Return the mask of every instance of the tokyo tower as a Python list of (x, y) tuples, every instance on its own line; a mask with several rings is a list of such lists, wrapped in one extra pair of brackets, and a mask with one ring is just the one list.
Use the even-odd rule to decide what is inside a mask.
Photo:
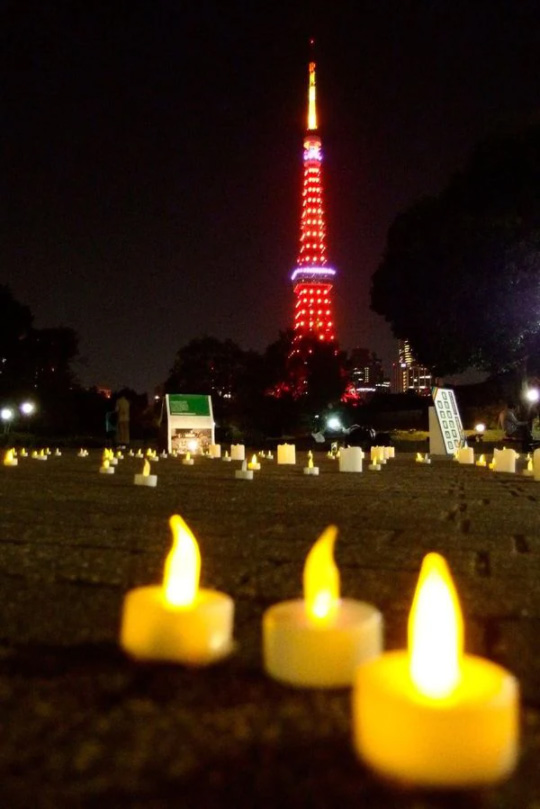
[(303, 180), (299, 251), (296, 267), (291, 276), (295, 298), (294, 331), (291, 358), (295, 355), (302, 357), (309, 353), (314, 340), (328, 343), (335, 341), (335, 332), (332, 293), (335, 270), (328, 265), (326, 254), (326, 232), (323, 201), (322, 168), (322, 145), (318, 130), (316, 99), (316, 64), (312, 61), (309, 66), (308, 105), (307, 128), (303, 143)]

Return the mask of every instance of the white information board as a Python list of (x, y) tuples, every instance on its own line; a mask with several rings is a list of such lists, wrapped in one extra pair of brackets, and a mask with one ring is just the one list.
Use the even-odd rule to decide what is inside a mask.
[(448, 454), (454, 454), (458, 448), (465, 443), (465, 438), (461, 419), (453, 390), (441, 388), (433, 388), (433, 394), (434, 410), (437, 418), (430, 418), (430, 452), (437, 454), (441, 452), (440, 447)]

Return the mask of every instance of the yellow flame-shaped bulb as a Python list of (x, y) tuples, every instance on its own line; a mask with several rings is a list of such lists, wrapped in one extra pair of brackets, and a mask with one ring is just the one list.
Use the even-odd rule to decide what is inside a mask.
[(251, 462), (252, 464), (256, 464), (258, 463), (258, 459), (256, 454), (255, 453), (252, 457)]
[(337, 527), (329, 525), (312, 547), (306, 559), (303, 574), (303, 584), (306, 613), (310, 621), (321, 626), (331, 624), (336, 615), (339, 603), (340, 593), (340, 575), (334, 560), (333, 551), (337, 535)]
[(173, 545), (166, 559), (164, 573), (163, 586), (164, 602), (171, 607), (189, 607), (193, 605), (196, 599), (199, 587), (201, 560), (198, 544), (192, 532), (183, 519), (178, 515), (173, 515), (169, 522), (173, 535)]
[(420, 693), (429, 698), (443, 699), (450, 696), (459, 684), (461, 679), (464, 631), (462, 614), (456, 590), (447, 564), (444, 558), (436, 553), (429, 553), (424, 558), (408, 621), (408, 639), (410, 674), (413, 682)]
[(142, 473), (145, 477), (150, 475), (150, 471), (151, 469), (149, 461), (146, 458), (143, 465), (143, 471)]

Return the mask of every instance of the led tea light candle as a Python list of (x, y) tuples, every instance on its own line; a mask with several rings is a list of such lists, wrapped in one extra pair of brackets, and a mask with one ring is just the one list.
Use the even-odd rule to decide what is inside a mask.
[(378, 659), (360, 666), (357, 671), (353, 696), (353, 727), (355, 748), (359, 756), (381, 776), (432, 788), (473, 787), (496, 782), (508, 776), (515, 766), (518, 750), (518, 684), (514, 677), (500, 666), (479, 657), (463, 654), (463, 620), (457, 594), (446, 562), (439, 554), (430, 553), (424, 559), (408, 622), (408, 651), (387, 652)]
[(227, 462), (231, 462), (232, 460), (231, 456), (229, 455), (228, 451), (225, 451), (224, 455), (222, 457), (222, 461)]
[(261, 466), (257, 458), (257, 454), (254, 454), (251, 460), (248, 465), (248, 469), (255, 471), (259, 471), (261, 468)]
[(18, 460), (14, 449), (9, 449), (4, 453), (3, 464), (4, 466), (13, 467), (18, 465)]
[(247, 468), (247, 463), (244, 459), (241, 469), (235, 471), (235, 478), (243, 480), (253, 480), (253, 474), (254, 476), (253, 470)]
[(385, 448), (377, 446), (373, 446), (370, 450), (370, 455), (371, 463), (376, 465), (386, 463)]
[(481, 454), (479, 458), (476, 462), (476, 466), (481, 467), (485, 467), (487, 466), (486, 459), (484, 454)]
[(230, 456), (233, 461), (245, 461), (245, 446), (242, 444), (232, 444), (230, 450)]
[(48, 457), (44, 449), (39, 450), (41, 451), (34, 451), (32, 454), (32, 458), (36, 459), (40, 461), (47, 461)]
[(104, 449), (102, 459), (103, 463), (106, 459), (110, 466), (114, 466), (118, 465), (118, 460), (114, 455), (113, 451), (108, 449)]
[(459, 447), (457, 457), (458, 463), (466, 465), (474, 465), (475, 460), (474, 453), (474, 448), (467, 446)]
[(106, 460), (102, 460), (102, 464), (99, 470), (100, 474), (115, 474), (115, 467), (110, 465), (110, 460), (108, 459), (104, 459)]
[[(424, 456), (421, 452), (417, 452), (416, 457), (416, 462), (419, 463), (428, 465), (431, 464), (431, 460), (427, 452)], [(457, 454), (454, 458), (454, 460), (457, 460)]]
[(291, 444), (284, 443), (277, 446), (277, 465), (296, 464), (295, 449), (295, 445)]
[(61, 457), (62, 455), (62, 453), (59, 448), (56, 448), (54, 452), (54, 456), (57, 457)]
[(214, 590), (199, 588), (201, 560), (198, 544), (190, 529), (179, 515), (173, 515), (170, 520), (170, 526), (173, 533), (173, 546), (166, 560), (162, 586), (149, 586), (137, 588), (128, 592), (124, 600), (120, 641), (122, 648), (136, 659), (176, 662), (189, 665), (202, 666), (217, 662), (228, 655), (233, 649), (232, 637), (234, 612), (234, 602), (228, 595)]
[(319, 467), (314, 466), (313, 458), (313, 454), (311, 450), (308, 453), (308, 461), (307, 466), (303, 468), (303, 474), (311, 476), (319, 476)]
[(143, 470), (141, 474), (135, 474), (134, 479), (134, 484), (139, 486), (156, 487), (157, 485), (157, 475), (149, 473), (151, 469), (149, 460), (147, 459), (144, 460)]
[(375, 607), (359, 601), (340, 598), (340, 576), (332, 554), (338, 529), (330, 525), (318, 539), (307, 556), (303, 574), (304, 598), (279, 603), (269, 608), (263, 615), (263, 653), (265, 670), (274, 679), (294, 686), (330, 688), (351, 686), (358, 663), (378, 657), (382, 648), (382, 615)]
[(362, 472), (362, 464), (364, 453), (360, 447), (347, 447), (349, 448), (344, 448), (340, 451), (339, 460), (339, 472)]
[(530, 477), (534, 477), (533, 459), (530, 453), (527, 456), (526, 461), (527, 465), (526, 467), (522, 472), (523, 476)]
[(23, 447), (22, 447), (19, 452), (19, 456), (24, 458), (28, 457), (28, 454), (25, 448)]
[(189, 451), (186, 451), (184, 459), (183, 457), (182, 463), (183, 465), (187, 465), (189, 466), (194, 465), (194, 461)]

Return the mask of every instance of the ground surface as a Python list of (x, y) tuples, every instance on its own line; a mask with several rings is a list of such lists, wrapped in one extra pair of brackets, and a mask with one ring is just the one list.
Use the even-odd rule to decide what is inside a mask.
[[(233, 464), (199, 459), (191, 469), (170, 458), (157, 463), (158, 489), (150, 490), (131, 485), (142, 462), (126, 458), (111, 477), (98, 474), (99, 454), (80, 460), (73, 452), (43, 463), (28, 459), (15, 468), (0, 467), (0, 803), (1, 807), (141, 807), (363, 807), (418, 809), (429, 807), (540, 808), (540, 485), (530, 479), (461, 466), (449, 460), (434, 461), (431, 467), (415, 464), (413, 454), (399, 455), (379, 473), (338, 474), (336, 462), (320, 458), (321, 477), (304, 478), (300, 467), (279, 467), (267, 461), (252, 484), (233, 480)], [(468, 649), (504, 664), (519, 677), (523, 695), (521, 760), (516, 774), (504, 785), (481, 792), (430, 795), (381, 784), (356, 760), (350, 745), (350, 692), (298, 691), (270, 681), (261, 670), (260, 629), (262, 611), (274, 602), (299, 596), (304, 556), (322, 529), (333, 521), (341, 530), (336, 550), (344, 595), (372, 602), (385, 613), (387, 648), (404, 647), (407, 615), (421, 560), (427, 550), (442, 550), (452, 567), (466, 618)], [(181, 512), (198, 537), (203, 558), (202, 581), (235, 597), (237, 654), (215, 667), (203, 670), (133, 663), (117, 649), (119, 618), (124, 593), (134, 586), (159, 581), (169, 542), (168, 517)]]

